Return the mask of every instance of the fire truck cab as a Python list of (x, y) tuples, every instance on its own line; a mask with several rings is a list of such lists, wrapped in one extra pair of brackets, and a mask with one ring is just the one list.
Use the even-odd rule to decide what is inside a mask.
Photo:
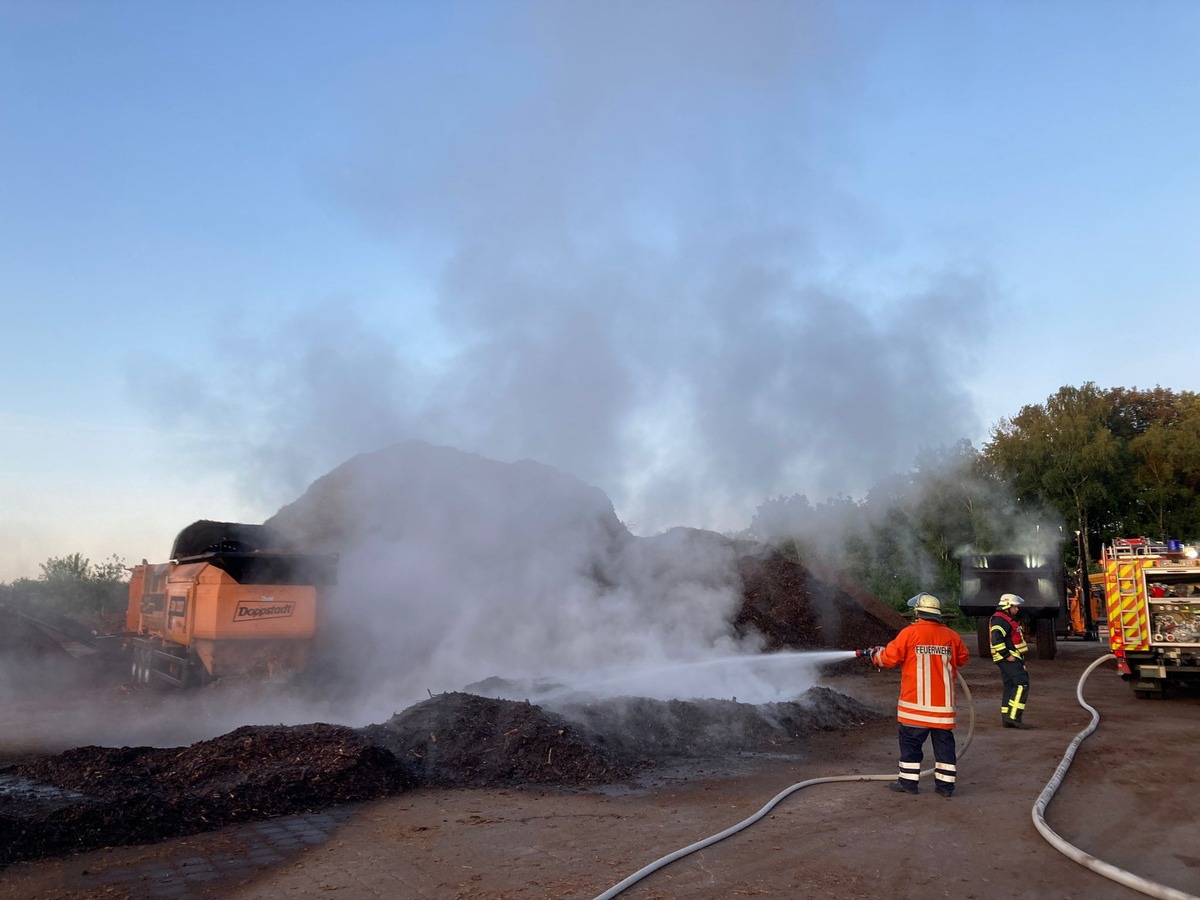
[(1179, 541), (1155, 542), (1144, 537), (1114, 540), (1102, 550), (1109, 643), (1123, 678), (1130, 683), (1138, 697), (1162, 697), (1170, 687), (1200, 687), (1200, 561), (1196, 549)]

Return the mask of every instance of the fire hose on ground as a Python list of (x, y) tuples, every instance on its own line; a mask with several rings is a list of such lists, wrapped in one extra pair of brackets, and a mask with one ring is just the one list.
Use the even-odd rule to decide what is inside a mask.
[[(780, 792), (756, 813), (721, 832), (675, 851), (649, 864), (597, 896), (594, 900), (610, 900), (652, 873), (681, 858), (712, 845), (743, 830), (763, 818), (781, 801), (800, 789), (819, 784), (843, 782), (892, 781), (896, 779), (896, 772), (887, 774), (826, 776), (810, 779), (793, 785)], [(960, 672), (956, 678), (965, 696), (969, 714), (969, 724), (966, 738), (957, 756), (961, 759), (969, 747), (975, 728), (975, 712), (970, 692)], [(920, 776), (924, 777), (934, 772), (933, 767), (921, 771)]]
[[(1147, 895), (1165, 900), (1200, 900), (1196, 896), (1153, 882), (1098, 859), (1066, 841), (1046, 825), (1044, 815), (1046, 807), (1061, 783), (1078, 747), (1098, 727), (1099, 713), (1084, 701), (1082, 691), (1085, 680), (1100, 664), (1116, 657), (1106, 654), (1093, 662), (1082, 675), (1077, 685), (1076, 694), (1078, 702), (1093, 715), (1090, 724), (1079, 733), (1068, 748), (1061, 763), (1033, 806), (1032, 816), (1035, 827), (1050, 844), (1074, 861), (1101, 875)], [(876, 775), (850, 775), (818, 777), (794, 784), (778, 794), (753, 815), (722, 831), (668, 854), (649, 864), (597, 896), (594, 900), (610, 900), (651, 874), (684, 857), (714, 844), (741, 831), (760, 820), (785, 798), (803, 788), (818, 784), (841, 782), (892, 781), (896, 773)], [(972, 696), (960, 672), (956, 678), (963, 691), (970, 714), (967, 736), (957, 756), (961, 759), (969, 747), (974, 733), (975, 714)], [(919, 773), (924, 777), (935, 771), (931, 768)]]
[(1091, 722), (1072, 741), (1056, 771), (1039, 796), (1032, 809), (1033, 823), (1041, 835), (1053, 846), (1072, 860), (1103, 876), (1147, 895), (1165, 900), (1200, 900), (1194, 895), (1165, 886), (1136, 875), (1097, 858), (1064, 840), (1046, 824), (1044, 817), (1046, 807), (1061, 783), (1080, 744), (1097, 728), (1100, 717), (1096, 709), (1089, 705), (1083, 698), (1083, 686), (1090, 673), (1105, 662), (1117, 658), (1112, 654), (1107, 654), (1092, 662), (1081, 676), (1076, 689), (1076, 697), (1080, 705), (1091, 713)]

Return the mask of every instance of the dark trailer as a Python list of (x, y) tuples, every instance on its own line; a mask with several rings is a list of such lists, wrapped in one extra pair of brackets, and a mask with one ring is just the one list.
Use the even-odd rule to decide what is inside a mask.
[(1061, 553), (1050, 551), (1037, 553), (969, 554), (960, 559), (961, 593), (960, 607), (965, 615), (976, 616), (979, 654), (984, 660), (991, 660), (988, 620), (995, 610), (1000, 596), (1005, 593), (1015, 593), (1022, 597), (1021, 616), (1028, 628), (1028, 638), (1036, 645), (1038, 659), (1053, 659), (1056, 654), (1056, 618), (1063, 614), (1066, 580)]

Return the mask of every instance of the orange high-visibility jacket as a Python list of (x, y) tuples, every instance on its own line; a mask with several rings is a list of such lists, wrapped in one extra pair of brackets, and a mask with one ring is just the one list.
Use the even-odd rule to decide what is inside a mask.
[(888, 668), (901, 667), (901, 686), (897, 717), (900, 722), (914, 727), (952, 729), (955, 725), (955, 678), (958, 667), (966, 664), (969, 656), (966, 646), (957, 633), (942, 623), (926, 619), (919, 619), (901, 631), (893, 641), (872, 656), (875, 665)]

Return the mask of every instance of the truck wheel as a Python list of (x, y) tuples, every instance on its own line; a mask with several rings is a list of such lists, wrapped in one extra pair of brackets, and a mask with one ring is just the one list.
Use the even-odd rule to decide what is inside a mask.
[(976, 617), (977, 629), (977, 637), (979, 658), (986, 660), (991, 660), (990, 631), (990, 618), (986, 617)]
[(1053, 660), (1056, 656), (1057, 646), (1054, 618), (1043, 617), (1036, 620), (1036, 642), (1039, 659)]

